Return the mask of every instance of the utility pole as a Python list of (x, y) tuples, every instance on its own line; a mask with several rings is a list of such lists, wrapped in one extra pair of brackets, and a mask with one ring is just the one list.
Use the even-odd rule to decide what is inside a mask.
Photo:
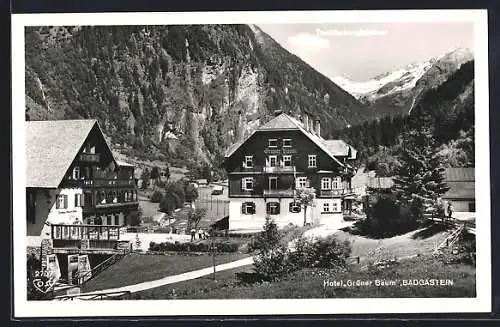
[(215, 237), (214, 232), (216, 232), (212, 229), (211, 231), (210, 229), (211, 240), (210, 251), (212, 252), (213, 264), (213, 280), (216, 281), (216, 251), (217, 249), (215, 243)]

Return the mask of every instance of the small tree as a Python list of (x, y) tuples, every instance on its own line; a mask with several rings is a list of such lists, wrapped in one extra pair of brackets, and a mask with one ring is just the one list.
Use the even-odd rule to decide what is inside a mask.
[(185, 183), (184, 188), (185, 196), (185, 200), (188, 202), (192, 202), (197, 199), (199, 195), (198, 193), (198, 189), (191, 183)]
[(150, 185), (150, 180), (151, 176), (150, 172), (148, 168), (146, 168), (142, 171), (141, 176), (142, 183), (141, 185), (141, 189), (147, 189)]
[(165, 168), (164, 172), (166, 180), (168, 181), (170, 178), (170, 170), (168, 164)]
[(155, 185), (161, 180), (160, 177), (160, 171), (158, 166), (154, 166), (151, 171), (150, 176), (150, 178), (154, 181), (154, 185)]
[(297, 188), (296, 193), (295, 202), (300, 205), (304, 212), (304, 226), (306, 225), (307, 221), (307, 208), (313, 205), (315, 197), (315, 192), (314, 188)]
[(126, 217), (126, 223), (131, 226), (138, 226), (141, 224), (142, 220), (142, 210), (139, 206), (138, 210), (135, 210), (128, 213)]
[(188, 217), (188, 222), (189, 228), (194, 228), (196, 229), (200, 221), (204, 218), (206, 214), (206, 210), (204, 209), (196, 209), (190, 211)]
[(259, 250), (262, 252), (278, 247), (281, 239), (281, 235), (275, 222), (271, 219), (269, 215), (266, 216), (265, 224), (263, 228), (263, 231), (258, 234), (255, 239), (253, 245), (254, 248)]
[(165, 187), (165, 194), (175, 194), (176, 198), (178, 198), (178, 199), (180, 203), (178, 207), (182, 206), (185, 200), (185, 196), (184, 187), (183, 183), (179, 181), (175, 182), (168, 182)]

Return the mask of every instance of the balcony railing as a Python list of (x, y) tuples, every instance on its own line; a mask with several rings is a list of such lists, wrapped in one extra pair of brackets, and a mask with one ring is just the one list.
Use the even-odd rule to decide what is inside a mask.
[(83, 162), (89, 162), (98, 163), (100, 160), (100, 154), (96, 153), (92, 154), (93, 153), (81, 153), (79, 159)]
[(319, 196), (322, 197), (338, 197), (348, 195), (353, 193), (352, 189), (332, 189), (330, 190), (320, 190), (319, 192)]
[[(63, 240), (67, 241), (74, 240), (119, 240), (120, 236), (120, 226), (114, 225), (75, 225), (55, 224), (51, 224), (51, 236), (53, 240)], [(71, 243), (70, 241), (65, 243)]]
[(263, 194), (264, 196), (271, 197), (293, 197), (294, 194), (293, 190), (288, 190), (290, 189), (285, 190), (281, 189), (264, 189)]
[(293, 173), (295, 170), (295, 166), (263, 166), (263, 172), (266, 173)]

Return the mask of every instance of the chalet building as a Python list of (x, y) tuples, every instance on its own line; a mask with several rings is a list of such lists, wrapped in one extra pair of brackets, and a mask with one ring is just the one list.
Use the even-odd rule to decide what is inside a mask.
[(302, 224), (305, 215), (295, 201), (297, 188), (310, 187), (317, 191), (313, 206), (307, 209), (307, 222), (312, 223), (322, 218), (343, 220), (343, 209), (349, 209), (350, 181), (347, 177), (351, 170), (350, 162), (356, 158), (357, 151), (342, 140), (325, 140), (321, 135), (319, 120), (311, 120), (307, 115), (302, 122), (284, 113), (277, 112), (275, 117), (243, 140), (233, 145), (227, 150), (223, 166), (227, 170), (230, 202), (229, 207), (229, 228), (233, 229), (235, 225), (262, 226), (267, 214), (278, 223), (289, 222)]
[(137, 189), (134, 174), (134, 166), (116, 160), (107, 144), (96, 120), (61, 120), (57, 121), (26, 121), (26, 197), (28, 245), (37, 246), (48, 240), (54, 253), (63, 253), (88, 251), (103, 252), (117, 250), (120, 242), (120, 226), (125, 225), (127, 213), (138, 209)]
[(444, 179), (449, 189), (442, 197), (442, 202), (446, 209), (449, 202), (451, 202), (454, 212), (475, 212), (476, 201), (475, 200), (475, 168), (445, 168)]

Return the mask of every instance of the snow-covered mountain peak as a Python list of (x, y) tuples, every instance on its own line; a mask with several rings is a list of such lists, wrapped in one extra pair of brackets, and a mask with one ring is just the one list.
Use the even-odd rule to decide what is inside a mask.
[(366, 81), (353, 81), (342, 76), (337, 76), (331, 79), (332, 81), (357, 98), (367, 98), (372, 100), (393, 93), (402, 91), (413, 88), (418, 79), (431, 67), (433, 61), (429, 60), (428, 61), (412, 63), (401, 68), (385, 73), (378, 75), (371, 79)]

